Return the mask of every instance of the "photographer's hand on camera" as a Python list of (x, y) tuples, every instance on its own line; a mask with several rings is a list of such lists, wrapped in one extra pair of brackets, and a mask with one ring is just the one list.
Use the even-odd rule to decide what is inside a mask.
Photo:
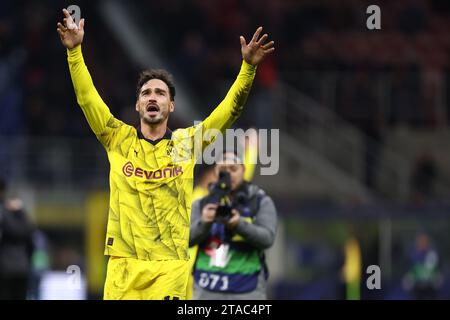
[(234, 209), (232, 209), (231, 213), (233, 214), (227, 223), (227, 227), (232, 230), (236, 228), (240, 220), (240, 214), (238, 210)]
[(208, 223), (208, 224), (212, 223), (215, 219), (216, 215), (216, 211), (218, 206), (219, 205), (210, 203), (210, 204), (205, 205), (203, 209), (202, 210), (202, 216), (201, 218), (204, 223)]

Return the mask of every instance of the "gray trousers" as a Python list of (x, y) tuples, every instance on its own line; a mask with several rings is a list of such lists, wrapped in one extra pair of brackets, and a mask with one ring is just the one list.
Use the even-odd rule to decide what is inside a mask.
[(264, 273), (265, 272), (261, 271), (258, 277), (258, 283), (256, 289), (252, 291), (244, 293), (225, 293), (215, 292), (209, 291), (200, 287), (197, 283), (194, 283), (193, 300), (267, 300), (266, 285), (266, 281), (264, 277)]

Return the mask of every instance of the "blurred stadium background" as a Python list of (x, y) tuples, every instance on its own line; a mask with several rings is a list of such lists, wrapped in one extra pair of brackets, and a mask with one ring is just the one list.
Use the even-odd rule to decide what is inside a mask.
[[(367, 1), (363, 0), (244, 0), (211, 1), (207, 0), (123, 1), (60, 1), (2, 0), (0, 6), (0, 173), (10, 184), (10, 193), (23, 199), (27, 212), (42, 233), (41, 252), (33, 257), (33, 270), (53, 275), (64, 275), (68, 265), (80, 265), (86, 284), (78, 298), (101, 298), (106, 258), (102, 257), (107, 209), (109, 168), (106, 155), (90, 130), (75, 100), (66, 61), (66, 54), (56, 32), (56, 22), (62, 19), (61, 8), (78, 4), (86, 21), (86, 34), (83, 47), (86, 62), (101, 95), (116, 116), (131, 125), (139, 120), (134, 110), (135, 84), (139, 70), (148, 67), (165, 67), (174, 74), (178, 92), (177, 109), (168, 124), (172, 129), (190, 125), (206, 116), (221, 100), (237, 72), (240, 62), (239, 35), (249, 36), (261, 24), (276, 42), (274, 57), (261, 65), (249, 101), (236, 127), (280, 128), (280, 172), (274, 176), (255, 176), (255, 180), (276, 200), (280, 221), (276, 242), (268, 255), (271, 272), (269, 295), (272, 299), (411, 299), (415, 297), (408, 285), (414, 276), (430, 279), (439, 274), (432, 297), (450, 299), (450, 95), (450, 2), (446, 0)], [(375, 3), (381, 7), (381, 30), (370, 31), (366, 27), (366, 7)], [(368, 265), (380, 265), (382, 290), (368, 290), (365, 284)], [(433, 252), (432, 258), (421, 273), (415, 271), (424, 252)], [(41, 298), (52, 296), (51, 277), (41, 287)], [(343, 265), (355, 271), (343, 278)], [(349, 290), (351, 281), (358, 283), (359, 289)]]

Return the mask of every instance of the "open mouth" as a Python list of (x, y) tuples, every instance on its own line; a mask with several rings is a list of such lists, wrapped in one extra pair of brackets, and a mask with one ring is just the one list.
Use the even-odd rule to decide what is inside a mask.
[(152, 117), (152, 115), (156, 115), (159, 111), (160, 110), (158, 106), (155, 104), (152, 104), (148, 105), (146, 110)]

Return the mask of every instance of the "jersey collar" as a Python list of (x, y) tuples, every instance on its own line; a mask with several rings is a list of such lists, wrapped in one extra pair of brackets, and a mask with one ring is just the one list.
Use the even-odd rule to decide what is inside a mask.
[(172, 137), (172, 131), (168, 128), (167, 128), (165, 133), (164, 136), (158, 139), (154, 140), (148, 139), (143, 136), (140, 125), (135, 129), (137, 130), (137, 134), (139, 139), (142, 139), (152, 144), (152, 145), (156, 145), (159, 142), (164, 139), (166, 139), (170, 140)]

